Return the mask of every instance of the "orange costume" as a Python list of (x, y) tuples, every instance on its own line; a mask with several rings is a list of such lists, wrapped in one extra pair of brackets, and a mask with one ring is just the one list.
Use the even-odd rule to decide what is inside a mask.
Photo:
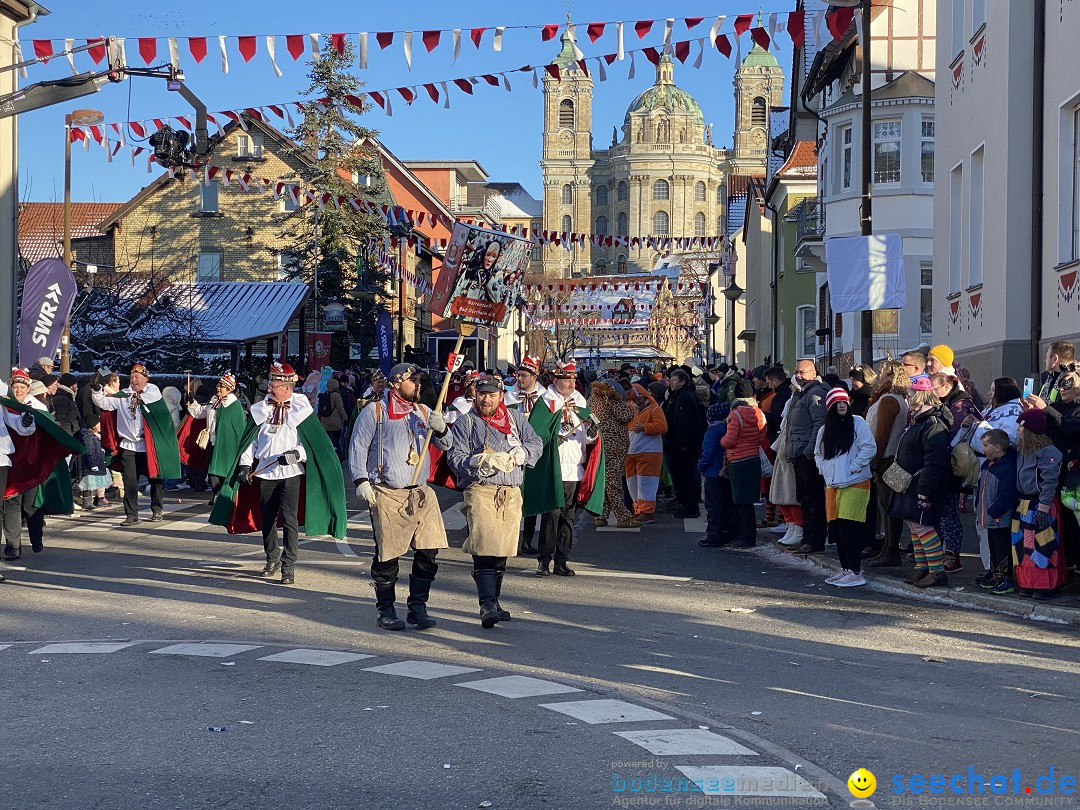
[(648, 405), (638, 411), (627, 427), (629, 434), (629, 445), (625, 465), (627, 485), (634, 504), (635, 516), (651, 515), (655, 512), (657, 491), (663, 463), (663, 452), (662, 437), (668, 430), (667, 422), (663, 411), (646, 388), (634, 383), (632, 397), (648, 399)]

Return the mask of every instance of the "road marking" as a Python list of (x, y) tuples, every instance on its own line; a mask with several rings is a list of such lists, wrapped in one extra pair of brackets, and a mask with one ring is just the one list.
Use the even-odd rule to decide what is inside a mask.
[(200, 643), (182, 643), (151, 651), (151, 654), (181, 655), (211, 657), (227, 657), (259, 648), (262, 645), (254, 645), (211, 643), (198, 642)]
[(550, 681), (525, 676), (514, 675), (460, 683), (453, 684), (459, 687), (468, 688), (509, 698), (534, 697), (546, 695), (583, 691), (579, 689)]
[(644, 730), (616, 731), (616, 735), (625, 738), (658, 756), (713, 755), (755, 756), (758, 754), (728, 738), (705, 729), (667, 729), (665, 730)]
[(611, 699), (595, 699), (560, 703), (540, 704), (540, 706), (575, 718), (591, 725), (596, 724), (649, 721), (672, 720), (676, 718), (624, 701)]
[(398, 676), (427, 680), (456, 675), (482, 671), (482, 669), (415, 660), (409, 660), (390, 664), (367, 668), (366, 671)]
[(445, 530), (450, 531), (465, 530), (467, 527), (467, 522), (461, 510), (463, 503), (457, 502), (442, 513)]
[(838, 702), (842, 703), (898, 713), (913, 714), (913, 712), (905, 710), (857, 701), (853, 701), (800, 691), (777, 687), (766, 687), (767, 690), (788, 694), (815, 698), (833, 702)]
[(28, 654), (99, 654), (115, 652), (128, 647), (135, 646), (138, 642), (119, 643), (101, 642), (88, 642), (84, 643), (63, 643), (51, 644), (32, 651)]
[(262, 657), (257, 660), (313, 665), (318, 666), (333, 666), (344, 663), (375, 657), (369, 654), (364, 654), (300, 648)]
[(4, 645), (0, 645), (0, 650), (6, 649), (12, 646), (13, 645), (5, 644)]
[(739, 796), (775, 796), (826, 799), (825, 795), (814, 789), (812, 784), (788, 769), (777, 767), (751, 766), (697, 766), (675, 765), (676, 769), (698, 784), (705, 795), (720, 796), (726, 795)]

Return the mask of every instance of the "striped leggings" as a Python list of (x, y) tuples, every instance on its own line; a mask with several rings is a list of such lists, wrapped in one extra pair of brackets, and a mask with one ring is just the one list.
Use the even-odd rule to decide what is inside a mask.
[(916, 568), (921, 569), (927, 569), (932, 573), (942, 573), (944, 569), (944, 549), (936, 528), (906, 521), (911, 534)]

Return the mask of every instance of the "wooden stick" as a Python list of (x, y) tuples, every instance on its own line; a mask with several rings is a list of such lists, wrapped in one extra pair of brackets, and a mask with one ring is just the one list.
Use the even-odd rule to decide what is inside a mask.
[[(412, 480), (412, 486), (417, 486), (422, 467), (422, 461), (428, 451), (433, 434), (433, 429), (429, 426), (419, 455), (419, 459)], [(473, 334), (476, 328), (474, 324), (458, 322), (458, 337), (453, 352), (455, 356), (461, 351), (464, 338)], [(453, 369), (448, 367), (445, 375), (437, 401), (433, 410), (441, 411), (448, 389)]]

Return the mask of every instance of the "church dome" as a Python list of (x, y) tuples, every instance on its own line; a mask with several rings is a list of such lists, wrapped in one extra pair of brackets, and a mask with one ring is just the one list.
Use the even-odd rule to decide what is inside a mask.
[(777, 60), (771, 53), (765, 50), (756, 43), (744, 59), (742, 63), (742, 67), (765, 67), (774, 68), (779, 67)]
[(704, 117), (699, 104), (689, 93), (675, 86), (672, 79), (672, 63), (669, 55), (663, 54), (657, 68), (657, 80), (655, 84), (637, 96), (629, 105), (624, 121), (624, 127), (629, 125), (631, 113), (656, 110), (663, 110), (673, 114), (687, 114), (693, 117), (694, 123), (704, 126)]

